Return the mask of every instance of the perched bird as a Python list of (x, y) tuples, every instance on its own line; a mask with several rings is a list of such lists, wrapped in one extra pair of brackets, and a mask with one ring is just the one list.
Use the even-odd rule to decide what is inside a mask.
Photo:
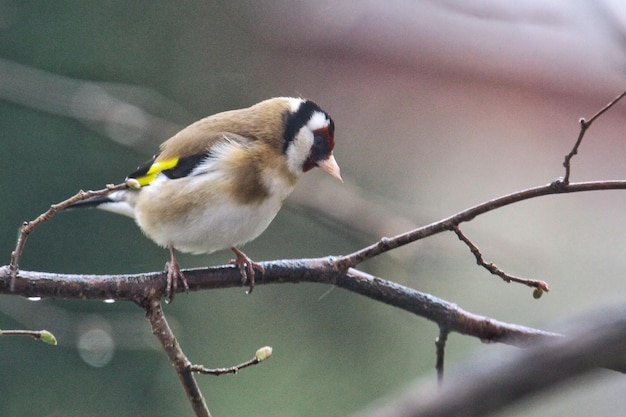
[(187, 291), (188, 286), (176, 258), (175, 250), (196, 254), (209, 253), (230, 247), (237, 259), (230, 261), (238, 266), (244, 284), (247, 280), (251, 292), (254, 285), (254, 268), (263, 271), (262, 267), (254, 262), (236, 247), (254, 239), (266, 229), (294, 188), (300, 175), (317, 166), (341, 181), (340, 170), (333, 155), (334, 141), (334, 123), (328, 114), (312, 101), (300, 98), (280, 97), (266, 100), (247, 108), (219, 113), (200, 120), (185, 128), (163, 143), (158, 154), (140, 166), (126, 178), (127, 188), (102, 197), (97, 197), (76, 203), (71, 207), (96, 207), (132, 217), (145, 235), (161, 246), (169, 248), (170, 259), (166, 264), (167, 277), (166, 300), (171, 301), (177, 289), (179, 278)]

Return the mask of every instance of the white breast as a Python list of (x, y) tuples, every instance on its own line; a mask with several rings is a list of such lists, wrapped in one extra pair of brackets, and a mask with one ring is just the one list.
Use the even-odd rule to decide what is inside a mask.
[[(156, 180), (149, 186), (142, 189), (138, 204), (134, 213), (136, 222), (145, 234), (159, 245), (166, 247), (171, 245), (181, 252), (200, 253), (209, 253), (235, 246), (241, 245), (254, 239), (264, 231), (276, 215), (284, 200), (294, 188), (284, 183), (280, 185), (275, 183), (270, 184), (270, 196), (264, 202), (247, 205), (237, 203), (226, 197), (226, 193), (218, 192), (212, 197), (189, 202), (184, 207), (184, 215), (167, 216), (172, 201), (181, 201), (176, 194), (183, 193), (187, 196), (198, 194), (184, 189), (186, 187), (209, 187), (215, 189), (217, 183), (222, 183), (210, 175), (204, 174), (201, 179), (197, 176), (192, 183), (187, 179), (169, 180), (164, 178)], [(153, 198), (146, 198), (149, 193), (153, 193)], [(162, 198), (167, 194), (171, 198)]]
[(179, 233), (179, 225), (173, 224), (165, 226), (167, 230), (162, 233), (162, 240), (170, 243), (177, 249), (183, 252), (200, 253), (209, 253), (234, 246), (239, 246), (256, 238), (266, 229), (278, 212), (281, 206), (280, 201), (270, 200), (262, 204), (254, 207), (231, 204), (225, 204), (213, 207), (207, 206), (202, 213), (186, 224), (185, 233)]

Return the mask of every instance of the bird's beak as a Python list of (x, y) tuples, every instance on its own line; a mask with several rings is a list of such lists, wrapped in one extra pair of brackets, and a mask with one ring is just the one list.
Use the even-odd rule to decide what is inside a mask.
[(340, 169), (332, 153), (325, 159), (321, 160), (317, 162), (317, 166), (321, 168), (321, 169), (340, 181), (343, 182), (343, 180), (340, 173)]

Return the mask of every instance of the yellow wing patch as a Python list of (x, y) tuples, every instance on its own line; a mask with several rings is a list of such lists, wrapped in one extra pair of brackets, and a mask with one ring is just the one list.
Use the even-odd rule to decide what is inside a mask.
[(172, 158), (166, 160), (155, 162), (150, 166), (146, 173), (140, 176), (136, 177), (136, 179), (142, 187), (150, 184), (162, 171), (174, 168), (178, 164), (179, 158)]

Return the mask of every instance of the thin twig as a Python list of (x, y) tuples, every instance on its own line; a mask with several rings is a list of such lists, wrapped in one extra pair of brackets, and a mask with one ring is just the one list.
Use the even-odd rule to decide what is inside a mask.
[(485, 262), (479, 248), (468, 238), (464, 234), (457, 225), (453, 225), (452, 230), (456, 233), (457, 237), (467, 245), (474, 256), (475, 256), (477, 264), (485, 268), (492, 274), (501, 277), (506, 282), (517, 282), (542, 291), (548, 292), (549, 290), (548, 284), (544, 281), (534, 280), (515, 276), (508, 274), (491, 262)]
[(218, 376), (226, 374), (236, 374), (241, 370), (248, 367), (258, 364), (271, 356), (272, 348), (268, 346), (258, 349), (253, 358), (247, 361), (237, 365), (231, 367), (225, 368), (207, 368), (201, 365), (191, 365), (189, 369), (193, 372), (203, 374), (208, 374)]
[(9, 336), (13, 335), (22, 336), (29, 336), (42, 341), (48, 344), (57, 345), (57, 340), (54, 335), (50, 332), (46, 330), (32, 331), (34, 330), (0, 330), (0, 336)]
[(595, 114), (588, 120), (582, 118), (579, 120), (580, 130), (576, 141), (573, 147), (567, 155), (565, 155), (563, 166), (565, 169), (565, 174), (562, 180), (562, 184), (568, 184), (569, 182), (571, 171), (571, 159), (578, 153), (578, 149), (581, 144), (586, 132), (593, 122), (617, 103), (626, 95), (626, 91), (624, 91)]
[(104, 189), (93, 191), (85, 191), (81, 190), (73, 196), (59, 203), (51, 205), (49, 209), (40, 215), (35, 220), (24, 222), (21, 227), (20, 233), (14, 250), (11, 254), (11, 258), (9, 266), (11, 273), (11, 289), (14, 289), (14, 282), (19, 270), (19, 260), (23, 251), (26, 240), (31, 233), (41, 224), (47, 221), (58, 211), (62, 210), (79, 201), (98, 196), (103, 196), (115, 191), (127, 188), (126, 183), (116, 185), (108, 184)]
[(439, 335), (435, 340), (436, 350), (436, 363), (437, 379), (439, 387), (443, 386), (444, 376), (444, 366), (445, 348), (449, 332), (447, 328), (440, 326), (440, 330)]
[(161, 343), (164, 350), (176, 372), (179, 378), (196, 416), (199, 417), (210, 417), (211, 415), (207, 405), (191, 370), (192, 365), (185, 355), (177, 341), (163, 313), (160, 302), (156, 299), (148, 299), (143, 306), (146, 312), (146, 317), (150, 322), (153, 332)]

